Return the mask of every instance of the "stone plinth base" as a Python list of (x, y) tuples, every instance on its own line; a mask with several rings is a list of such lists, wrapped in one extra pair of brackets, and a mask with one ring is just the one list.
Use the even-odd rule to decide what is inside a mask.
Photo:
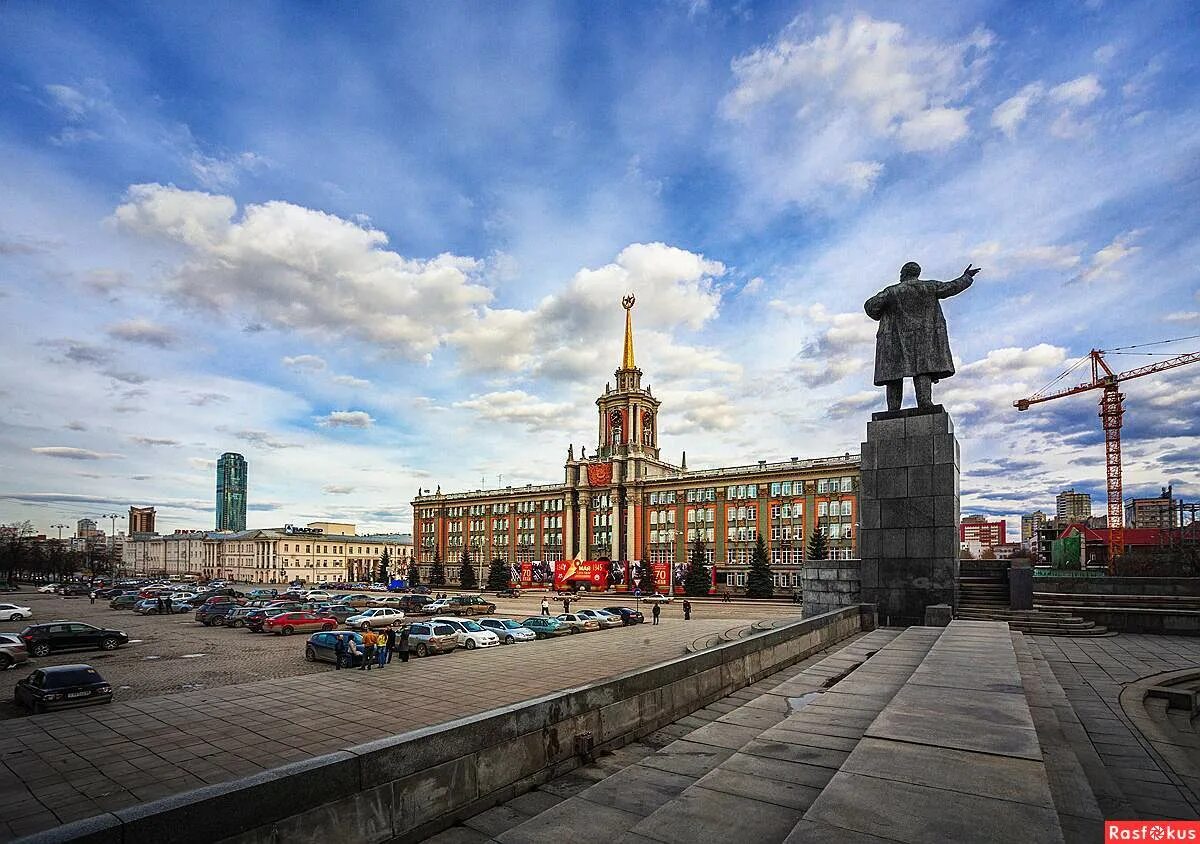
[(923, 625), (927, 605), (946, 604), (956, 609), (959, 559), (959, 449), (950, 415), (936, 407), (928, 410), (908, 409), (891, 418), (875, 419), (867, 424), (867, 440), (862, 445), (862, 481), (860, 493), (860, 514), (861, 600), (876, 604), (881, 625)]
[(803, 617), (809, 617), (860, 603), (860, 562), (856, 560), (808, 560), (803, 571)]

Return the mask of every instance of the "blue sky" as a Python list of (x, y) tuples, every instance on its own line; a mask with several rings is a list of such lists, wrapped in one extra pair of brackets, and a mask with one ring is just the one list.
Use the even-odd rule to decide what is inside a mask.
[[(594, 399), (619, 361), (622, 294), (635, 291), (638, 361), (663, 404), (661, 439), (667, 457), (703, 467), (854, 451), (882, 391), (870, 386), (873, 327), (860, 305), (913, 258), (934, 278), (954, 278), (969, 261), (985, 267), (974, 288), (946, 305), (959, 373), (935, 392), (956, 417), (964, 451), (964, 509), (1010, 516), (1041, 506), (1067, 485), (1102, 495), (1102, 448), (1094, 398), (1085, 395), (1017, 415), (1010, 402), (1037, 389), (1088, 350), (1200, 334), (1197, 227), (1200, 121), (1195, 12), (1186, 2), (926, 3), (354, 4), (91, 4), (12, 2), (0, 5), (0, 407), (0, 521), (30, 518), (39, 526), (155, 503), (164, 529), (210, 525), (215, 456), (236, 449), (249, 459), (253, 525), (345, 517), (369, 529), (407, 529), (414, 490), (557, 480), (568, 443), (595, 445)], [(1200, 497), (1200, 365), (1128, 384), (1126, 489), (1145, 492), (1171, 480), (1189, 497)], [(1154, 358), (1113, 357), (1126, 369)], [(1150, 351), (1196, 349), (1193, 339)]]

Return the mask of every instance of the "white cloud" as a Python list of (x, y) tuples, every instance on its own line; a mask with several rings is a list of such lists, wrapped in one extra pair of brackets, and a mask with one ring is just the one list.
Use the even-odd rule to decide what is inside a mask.
[(165, 348), (173, 344), (175, 340), (173, 333), (168, 329), (144, 319), (133, 319), (111, 326), (107, 332), (111, 337), (128, 342), (152, 346), (159, 348)]
[(1062, 83), (1050, 89), (1048, 95), (1051, 100), (1071, 106), (1084, 106), (1090, 104), (1104, 94), (1104, 89), (1095, 74), (1089, 74)]
[(1164, 321), (1175, 322), (1195, 322), (1200, 321), (1200, 311), (1180, 311), (1170, 313), (1164, 317)]
[(149, 446), (178, 446), (182, 444), (176, 439), (142, 436), (131, 436), (130, 441), (140, 445)]
[(332, 411), (326, 416), (319, 419), (317, 423), (320, 427), (335, 428), (341, 427), (362, 429), (371, 428), (376, 422), (366, 411)]
[(570, 403), (556, 403), (544, 401), (521, 390), (507, 390), (473, 396), (469, 399), (455, 403), (454, 407), (472, 411), (484, 421), (518, 425), (532, 432), (560, 431), (567, 427), (565, 423), (577, 410)]
[(765, 282), (761, 276), (756, 276), (748, 281), (742, 288), (742, 293), (751, 296), (756, 295), (764, 289)]
[(1134, 245), (1134, 241), (1142, 234), (1142, 230), (1132, 230), (1119, 235), (1093, 255), (1088, 267), (1077, 278), (1086, 283), (1116, 280), (1122, 276), (1119, 264), (1132, 255), (1140, 251), (1140, 246)]
[(974, 375), (990, 378), (1024, 379), (1037, 374), (1048, 367), (1059, 365), (1066, 360), (1066, 349), (1049, 344), (1043, 343), (1029, 348), (1009, 347), (989, 351), (983, 358), (959, 367), (959, 374)]
[(430, 260), (408, 259), (388, 249), (384, 232), (363, 228), (339, 217), (280, 201), (246, 206), (239, 220), (234, 199), (156, 184), (133, 185), (113, 216), (122, 229), (135, 234), (166, 239), (187, 248), (190, 258), (175, 271), (166, 293), (187, 303), (240, 316), (249, 311), (264, 324), (331, 337), (340, 335), (358, 338), (404, 356), (421, 358), (434, 351), (448, 332), (472, 321), (474, 309), (490, 300), (492, 293), (474, 279), (479, 262), (446, 253)]
[(30, 450), (36, 454), (52, 457), (75, 460), (93, 460), (115, 459), (123, 458), (121, 454), (101, 452), (80, 448), (56, 446), (50, 447), (34, 447)]
[(322, 491), (327, 494), (342, 495), (348, 495), (354, 493), (356, 487), (344, 485), (335, 485), (334, 484), (322, 486)]
[(320, 371), (325, 370), (327, 365), (325, 361), (318, 356), (310, 354), (305, 354), (296, 356), (286, 356), (281, 359), (282, 366), (298, 371)]
[(331, 378), (332, 382), (339, 385), (354, 388), (366, 388), (371, 386), (371, 382), (367, 379), (363, 379), (347, 374), (336, 375)]
[(207, 155), (196, 149), (187, 158), (188, 166), (199, 183), (208, 189), (221, 190), (236, 186), (242, 173), (258, 171), (267, 165), (265, 160), (254, 152), (244, 152), (222, 156)]
[(1024, 87), (1015, 95), (1006, 100), (994, 109), (991, 118), (991, 125), (999, 129), (1011, 138), (1015, 135), (1016, 129), (1026, 118), (1032, 105), (1038, 101), (1044, 94), (1044, 87), (1042, 83), (1036, 82)]
[(965, 108), (955, 109), (941, 107), (926, 109), (901, 124), (895, 133), (905, 151), (930, 151), (943, 150), (954, 145), (969, 134), (969, 128), (966, 120), (969, 110)]

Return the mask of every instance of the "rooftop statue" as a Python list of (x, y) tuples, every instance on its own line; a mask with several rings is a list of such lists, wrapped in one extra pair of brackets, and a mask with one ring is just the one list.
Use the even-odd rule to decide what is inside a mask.
[(902, 403), (904, 378), (912, 377), (918, 408), (932, 408), (931, 384), (954, 374), (955, 370), (948, 339), (947, 327), (939, 300), (961, 293), (972, 285), (975, 276), (980, 270), (969, 265), (960, 277), (952, 281), (920, 280), (921, 267), (916, 262), (908, 262), (900, 270), (900, 281), (887, 287), (867, 300), (864, 305), (867, 315), (880, 323), (877, 333), (874, 384), (886, 388), (888, 411), (898, 411)]

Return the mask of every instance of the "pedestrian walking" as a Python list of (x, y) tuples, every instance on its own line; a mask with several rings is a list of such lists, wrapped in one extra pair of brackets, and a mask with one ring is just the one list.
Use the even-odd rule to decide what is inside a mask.
[(547, 597), (543, 597), (541, 604), (541, 612), (543, 616), (549, 616), (549, 603)]
[(683, 606), (684, 620), (690, 620), (691, 614), (691, 606), (690, 601), (685, 599), (682, 605)]
[(96, 596), (96, 590), (93, 589), (90, 593), (90, 602), (93, 606), (95, 604)]
[(569, 613), (570, 611), (571, 598), (568, 596), (563, 599), (564, 609), (564, 613)]
[(370, 671), (375, 657), (375, 650), (376, 634), (368, 629), (363, 635), (363, 658), (360, 670)]
[(409, 659), (409, 638), (410, 632), (408, 626), (406, 625), (401, 628), (398, 640), (398, 646), (401, 661), (407, 663)]
[(658, 625), (660, 617), (661, 611), (661, 606), (657, 603), (653, 605), (652, 613), (653, 617), (652, 625)]
[(164, 599), (164, 604), (165, 610), (167, 614), (173, 614), (172, 600), (169, 596)]
[(156, 600), (156, 610), (157, 614), (164, 614), (164, 603), (161, 597)]
[(335, 656), (335, 669), (340, 671), (347, 655), (347, 645), (344, 637), (340, 634), (335, 637), (335, 644), (334, 648)]
[(727, 603), (731, 602), (731, 598), (730, 593), (726, 590), (723, 595), (723, 602)]
[(394, 627), (389, 626), (385, 635), (386, 646), (385, 649), (386, 656), (382, 664), (387, 664), (391, 662), (392, 654), (396, 647), (396, 632)]
[(359, 656), (360, 652), (357, 641), (352, 633), (347, 636), (348, 640), (346, 645), (348, 661), (347, 668), (353, 668), (356, 660)]

